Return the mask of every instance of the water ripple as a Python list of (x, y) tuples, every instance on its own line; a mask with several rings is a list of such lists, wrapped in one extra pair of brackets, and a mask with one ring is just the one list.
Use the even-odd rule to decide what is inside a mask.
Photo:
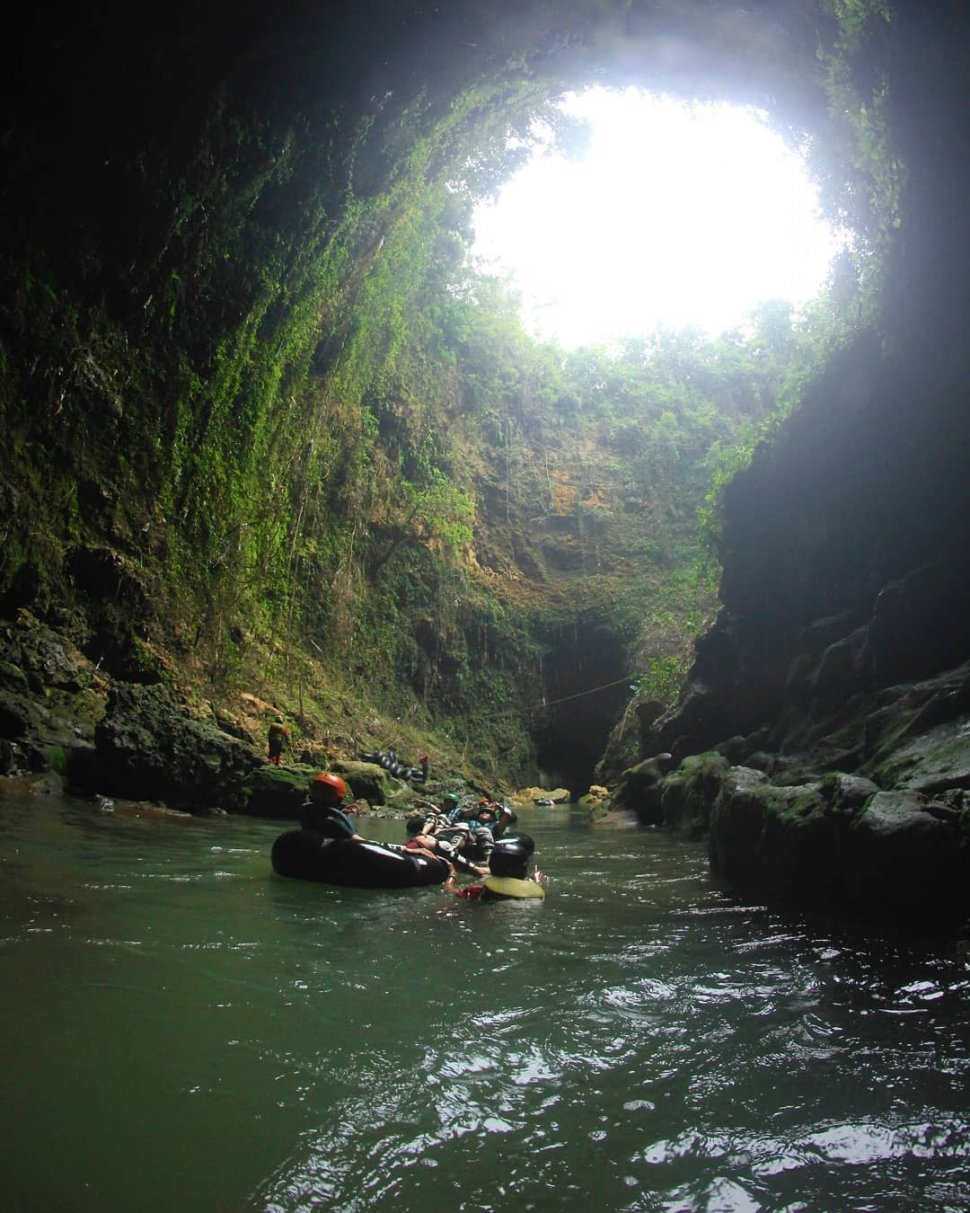
[[(529, 821), (551, 879), (547, 901), (529, 907), (464, 903), (433, 890), (369, 891), (306, 885), (273, 877), (266, 856), (278, 826), (244, 821), (176, 825), (57, 802), (10, 818), (1, 895), (5, 980), (0, 986), (0, 1071), (11, 1108), (5, 1184), (31, 1196), (17, 1207), (60, 1208), (69, 1189), (73, 1213), (132, 1208), (147, 1213), (216, 1208), (271, 1213), (472, 1213), (564, 1210), (762, 1213), (969, 1207), (970, 980), (962, 959), (896, 939), (872, 939), (737, 901), (710, 887), (703, 851), (650, 833), (606, 834), (568, 817)], [(158, 1125), (178, 1124), (177, 1165), (166, 1166)], [(47, 1158), (52, 1137), (59, 1142), (57, 1168)]]

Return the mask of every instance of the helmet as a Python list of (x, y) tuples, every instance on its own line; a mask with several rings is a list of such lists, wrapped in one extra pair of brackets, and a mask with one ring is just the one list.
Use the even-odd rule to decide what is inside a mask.
[(497, 840), (491, 853), (489, 861), (490, 872), (496, 876), (515, 877), (521, 879), (525, 879), (527, 875), (530, 855), (530, 851), (517, 839)]
[(460, 803), (460, 798), (455, 792), (448, 792), (442, 797), (443, 801), (448, 802), (456, 806)]
[(343, 779), (333, 774), (327, 773), (320, 773), (310, 781), (309, 790), (311, 799), (319, 803), (337, 804), (348, 795), (347, 785)]
[(275, 717), (275, 722), (278, 723), (283, 723), (283, 716), (279, 714), (278, 713)]

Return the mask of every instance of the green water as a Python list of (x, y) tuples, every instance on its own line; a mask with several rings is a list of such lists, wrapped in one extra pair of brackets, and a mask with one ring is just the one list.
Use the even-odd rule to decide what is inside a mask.
[[(963, 961), (942, 949), (860, 937), (736, 902), (710, 884), (703, 850), (649, 832), (593, 830), (569, 808), (523, 813), (550, 880), (546, 903), (466, 904), (434, 890), (364, 892), (287, 881), (271, 874), (267, 855), (279, 826), (233, 819), (168, 822), (9, 786), (0, 793), (2, 946), (0, 1066), (5, 1122), (2, 1148), (4, 1207), (17, 1212), (288, 1213), (298, 1210), (597, 1210), (965, 1210), (970, 1204), (968, 1074), (970, 981)], [(364, 829), (375, 837), (401, 838), (400, 823), (370, 819)]]

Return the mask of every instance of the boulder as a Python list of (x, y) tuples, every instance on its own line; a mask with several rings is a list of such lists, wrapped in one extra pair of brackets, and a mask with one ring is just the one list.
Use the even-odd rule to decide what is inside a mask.
[(198, 812), (217, 807), (229, 811), (244, 809), (248, 801), (247, 780), (261, 762), (248, 746), (224, 733), (212, 722), (193, 719), (163, 686), (119, 683), (111, 689), (104, 718), (96, 725), (94, 750), (79, 747), (70, 754), (67, 773), (71, 789), (87, 793), (98, 792), (127, 799), (159, 801), (172, 807)]
[(840, 913), (869, 921), (940, 933), (960, 931), (970, 914), (970, 849), (965, 844), (960, 812), (911, 792), (883, 791), (862, 777), (832, 772), (816, 783), (778, 787), (769, 784), (763, 773), (735, 768), (722, 774), (710, 821), (710, 853), (712, 870), (746, 892), (769, 896), (791, 905)]
[(513, 793), (510, 798), (518, 803), (545, 806), (552, 804), (562, 804), (571, 802), (571, 793), (567, 788), (546, 789), (533, 786), (520, 789)]
[(239, 809), (248, 815), (276, 819), (298, 819), (301, 806), (307, 798), (308, 782), (315, 771), (284, 766), (278, 766), (266, 764), (251, 772), (245, 782), (245, 800)]
[(830, 896), (833, 823), (838, 821), (836, 814), (826, 815), (826, 802), (820, 797), (818, 784), (775, 787), (761, 771), (736, 767), (726, 774), (711, 812), (709, 843), (712, 871), (743, 890), (761, 895), (768, 894), (789, 904), (817, 904)]
[(380, 806), (387, 803), (401, 786), (399, 782), (378, 764), (368, 762), (347, 760), (332, 762), (327, 769), (341, 776), (348, 784), (355, 799), (365, 799), (372, 805)]
[(661, 782), (670, 768), (671, 758), (670, 753), (663, 753), (649, 758), (623, 772), (612, 795), (612, 807), (634, 813), (643, 825), (657, 825), (662, 823), (663, 817), (661, 806)]
[[(687, 837), (696, 838), (707, 832), (713, 807), (721, 790), (721, 786), (731, 768), (727, 760), (720, 754), (709, 752), (685, 758), (674, 773), (664, 778), (660, 786), (661, 818), (664, 824)], [(763, 780), (765, 776), (757, 771), (758, 776)]]
[(883, 791), (872, 797), (853, 823), (844, 858), (847, 906), (872, 918), (882, 918), (914, 925), (960, 928), (970, 914), (970, 859), (959, 816), (913, 792)]

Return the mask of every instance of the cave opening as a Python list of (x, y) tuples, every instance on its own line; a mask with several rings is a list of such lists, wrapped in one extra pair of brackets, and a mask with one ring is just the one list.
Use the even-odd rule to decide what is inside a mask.
[(786, 301), (794, 310), (803, 308), (822, 293), (833, 259), (850, 237), (821, 214), (818, 189), (811, 177), (808, 136), (802, 131), (781, 133), (762, 108), (657, 94), (643, 87), (592, 86), (570, 91), (551, 105), (564, 118), (564, 131), (552, 130), (545, 119), (534, 124), (529, 158), (501, 184), (496, 195), (475, 204), (473, 264), (481, 272), (507, 274), (515, 287), (526, 330), (567, 350), (595, 344), (614, 350), (623, 341), (655, 339), (660, 331), (695, 329), (711, 338), (751, 325), (752, 314), (770, 301)]
[(567, 787), (574, 799), (586, 793), (594, 780), (594, 770), (606, 747), (607, 738), (628, 699), (630, 690), (626, 651), (615, 631), (602, 618), (580, 618), (547, 637), (543, 668), (543, 704), (534, 719), (532, 731), (541, 786), (549, 789)]

